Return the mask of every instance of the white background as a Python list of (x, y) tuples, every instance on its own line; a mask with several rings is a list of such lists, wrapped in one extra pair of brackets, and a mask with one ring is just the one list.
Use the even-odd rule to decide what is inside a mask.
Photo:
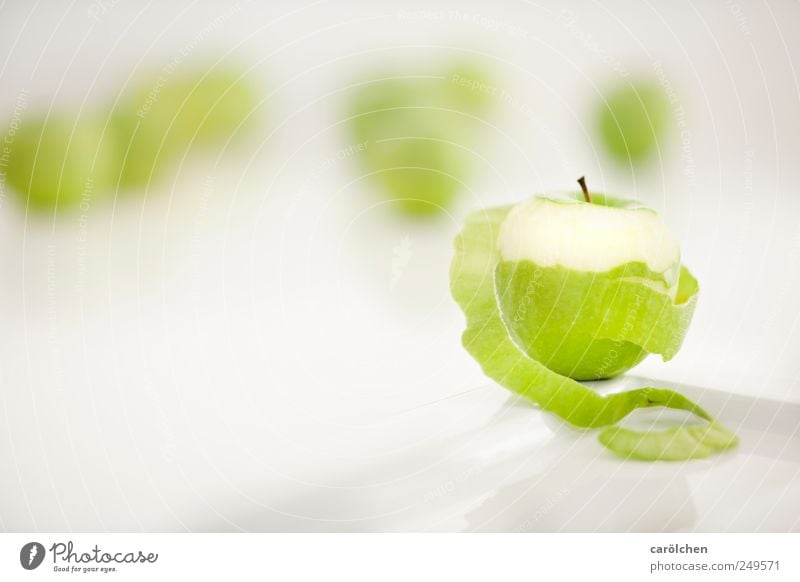
[[(665, 215), (703, 291), (683, 352), (666, 364), (651, 356), (636, 372), (739, 394), (800, 401), (800, 195), (800, 97), (798, 3), (579, 2), (567, 13), (555, 2), (463, 2), (167, 3), (163, 2), (6, 2), (0, 5), (0, 111), (8, 118), (23, 100), (29, 111), (81, 106), (87, 113), (110, 104), (137, 73), (162, 66), (188, 48), (193, 58), (217, 58), (229, 51), (252, 65), (251, 77), (263, 83), (267, 121), (261, 134), (220, 154), (193, 155), (171, 176), (138, 195), (124, 194), (85, 213), (53, 220), (27, 215), (7, 190), (0, 207), (0, 530), (355, 529), (369, 506), (330, 519), (330, 488), (397, 486), (416, 471), (426, 471), (441, 439), (477, 428), (504, 399), (459, 345), (464, 319), (449, 297), (447, 273), (452, 239), (466, 211), (573, 186), (583, 173), (593, 188), (638, 197)], [(352, 144), (343, 122), (347, 86), (389, 65), (424, 71), (458, 57), (472, 57), (491, 69), (506, 96), (476, 157), (476, 175), (452, 215), (430, 225), (398, 220), (360, 177), (360, 169), (346, 153)], [(683, 120), (654, 163), (637, 171), (616, 166), (594, 147), (590, 113), (604, 87), (622, 78), (621, 70), (653, 76), (660, 69), (677, 96), (674, 115)], [(407, 508), (389, 494), (381, 510), (402, 514)], [(469, 391), (467, 405), (430, 404)], [(433, 527), (424, 517), (409, 528)], [(397, 469), (373, 473), (377, 462)]]

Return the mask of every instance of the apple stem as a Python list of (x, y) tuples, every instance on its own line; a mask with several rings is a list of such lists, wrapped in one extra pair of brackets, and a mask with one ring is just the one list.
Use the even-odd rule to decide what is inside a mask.
[(584, 175), (577, 180), (581, 187), (585, 201), (588, 203), (592, 203), (591, 197), (588, 190)]

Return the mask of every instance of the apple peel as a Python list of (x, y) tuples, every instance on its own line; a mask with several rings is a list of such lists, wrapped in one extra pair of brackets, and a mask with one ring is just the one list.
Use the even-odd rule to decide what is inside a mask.
[[(679, 393), (667, 389), (648, 387), (617, 393), (602, 395), (569, 376), (557, 372), (521, 347), (519, 334), (512, 329), (514, 318), (503, 306), (514, 285), (502, 285), (505, 266), (496, 245), (500, 226), (512, 207), (502, 207), (475, 212), (468, 217), (455, 242), (455, 254), (450, 271), (451, 293), (466, 316), (467, 327), (463, 335), (463, 345), (481, 366), (485, 374), (506, 388), (577, 427), (600, 430), (599, 441), (612, 452), (627, 459), (676, 461), (709, 457), (735, 446), (739, 439), (700, 407)], [(635, 344), (645, 353), (660, 353), (665, 360), (671, 358), (679, 348), (693, 311), (698, 289), (697, 280), (682, 266), (677, 291), (671, 294), (652, 285), (647, 277), (604, 277), (600, 274), (584, 273), (575, 276), (591, 277), (577, 285), (598, 285), (605, 289), (593, 294), (599, 296), (606, 292), (621, 294), (636, 293), (644, 303), (645, 314), (636, 315), (640, 323), (643, 316), (648, 325), (618, 325), (619, 318), (609, 317), (600, 323), (594, 339)], [(638, 431), (614, 425), (637, 408), (662, 407), (687, 411), (706, 422), (700, 425), (684, 422), (665, 430)], [(534, 291), (529, 297), (530, 305), (522, 319), (528, 330), (550, 308), (534, 309), (538, 298)], [(539, 270), (546, 277), (566, 276), (556, 267), (541, 267), (522, 261), (515, 265)], [(622, 309), (626, 302), (611, 300), (609, 310)], [(587, 313), (607, 315), (589, 306)]]

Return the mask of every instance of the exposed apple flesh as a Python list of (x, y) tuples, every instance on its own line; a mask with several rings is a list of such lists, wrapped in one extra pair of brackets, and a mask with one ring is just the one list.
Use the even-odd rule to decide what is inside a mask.
[(542, 266), (560, 265), (567, 268), (582, 271), (605, 272), (630, 262), (642, 262), (654, 273), (676, 272), (675, 266), (680, 262), (679, 246), (659, 215), (651, 210), (631, 202), (595, 195), (590, 203), (567, 198), (536, 197), (513, 208), (501, 226), (497, 247), (504, 261), (516, 261), (527, 260)]

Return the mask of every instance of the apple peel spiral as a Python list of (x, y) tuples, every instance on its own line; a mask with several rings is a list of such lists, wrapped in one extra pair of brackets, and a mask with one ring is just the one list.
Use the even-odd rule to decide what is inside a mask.
[[(467, 324), (462, 343), (488, 376), (506, 388), (577, 427), (600, 430), (599, 441), (612, 452), (623, 457), (647, 461), (666, 460), (676, 461), (709, 457), (735, 446), (739, 439), (694, 402), (672, 390), (650, 387), (603, 395), (577, 381), (613, 377), (635, 365), (649, 353), (659, 353), (665, 361), (677, 354), (692, 317), (699, 289), (696, 279), (679, 262), (671, 262), (661, 271), (651, 269), (665, 267), (646, 254), (643, 260), (625, 262), (605, 271), (576, 270), (556, 263), (557, 258), (539, 257), (538, 263), (509, 251), (504, 258), (498, 242), (515, 205), (473, 212), (455, 240), (455, 254), (450, 271), (451, 293), (466, 316)], [(684, 422), (664, 430), (638, 431), (616, 425), (633, 410), (653, 407), (662, 407), (687, 411), (703, 421), (702, 425)], [(598, 201), (609, 210), (638, 209), (633, 203), (606, 197)], [(569, 251), (574, 252), (584, 231), (593, 229), (591, 222), (577, 224), (582, 231), (573, 236)], [(536, 203), (567, 205), (576, 204), (576, 200), (535, 199)], [(545, 224), (558, 223), (558, 216), (549, 216)], [(620, 245), (622, 255), (629, 250)]]

